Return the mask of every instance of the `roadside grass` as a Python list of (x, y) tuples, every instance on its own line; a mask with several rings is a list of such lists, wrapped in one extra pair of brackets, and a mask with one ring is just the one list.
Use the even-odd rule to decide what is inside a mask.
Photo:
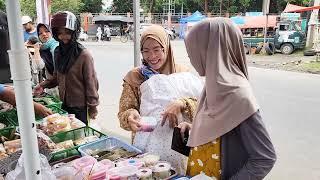
[(320, 74), (320, 61), (312, 61), (308, 63), (303, 63), (298, 66), (299, 69), (303, 71), (311, 73)]

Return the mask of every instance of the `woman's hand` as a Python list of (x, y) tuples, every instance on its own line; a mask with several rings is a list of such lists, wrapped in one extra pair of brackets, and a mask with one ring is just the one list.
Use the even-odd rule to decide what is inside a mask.
[(192, 124), (185, 122), (183, 122), (179, 124), (178, 127), (179, 128), (180, 128), (181, 137), (184, 138), (184, 135), (186, 131), (190, 131), (192, 128)]
[(130, 128), (133, 132), (136, 132), (140, 130), (141, 126), (140, 121), (141, 117), (138, 111), (136, 110), (131, 110), (128, 117), (128, 121)]
[(167, 106), (166, 110), (162, 113), (163, 118), (161, 124), (162, 127), (168, 119), (169, 123), (169, 125), (172, 129), (173, 128), (178, 125), (178, 115), (181, 114), (182, 111), (185, 107), (185, 103), (183, 101), (179, 100), (175, 100)]
[(96, 117), (98, 113), (97, 107), (89, 107), (88, 110), (88, 112), (90, 119), (96, 119)]
[(33, 90), (33, 95), (37, 96), (41, 95), (44, 91), (43, 87), (39, 84), (37, 84)]

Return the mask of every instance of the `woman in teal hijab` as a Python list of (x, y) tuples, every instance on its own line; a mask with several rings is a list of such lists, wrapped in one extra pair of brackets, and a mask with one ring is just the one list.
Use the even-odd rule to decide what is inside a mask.
[(43, 60), (45, 64), (46, 70), (50, 75), (53, 75), (54, 67), (54, 52), (56, 48), (59, 44), (52, 36), (52, 34), (48, 25), (40, 23), (37, 26), (37, 30), (39, 39), (42, 44), (40, 48), (40, 55)]

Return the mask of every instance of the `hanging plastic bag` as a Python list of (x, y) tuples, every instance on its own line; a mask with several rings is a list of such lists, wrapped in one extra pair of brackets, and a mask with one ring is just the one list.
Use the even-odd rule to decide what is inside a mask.
[[(15, 168), (15, 169), (7, 174), (5, 179), (8, 180), (25, 180), (26, 178), (25, 174), (24, 161), (23, 154), (21, 154), (21, 155)], [(40, 154), (40, 166), (43, 180), (56, 180), (56, 178), (52, 171), (47, 159), (44, 155)]]
[(99, 124), (97, 119), (90, 119), (89, 122), (89, 127), (90, 127), (98, 131), (101, 131), (101, 125)]

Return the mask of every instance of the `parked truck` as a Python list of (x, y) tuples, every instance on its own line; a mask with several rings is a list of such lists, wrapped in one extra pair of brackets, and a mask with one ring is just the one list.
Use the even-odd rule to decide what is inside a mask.
[[(306, 37), (305, 33), (301, 28), (301, 21), (283, 20), (285, 21), (278, 21), (276, 27), (268, 27), (267, 31), (267, 35), (266, 42), (268, 42), (268, 51), (271, 52), (277, 50), (281, 51), (281, 53), (286, 55), (291, 54), (294, 50), (299, 49), (303, 49), (306, 44)], [(263, 27), (259, 28), (250, 29), (252, 28), (241, 29), (244, 35), (244, 45), (247, 52), (251, 52), (250, 51), (252, 47), (256, 47), (257, 51), (261, 50), (264, 40), (264, 34)]]

